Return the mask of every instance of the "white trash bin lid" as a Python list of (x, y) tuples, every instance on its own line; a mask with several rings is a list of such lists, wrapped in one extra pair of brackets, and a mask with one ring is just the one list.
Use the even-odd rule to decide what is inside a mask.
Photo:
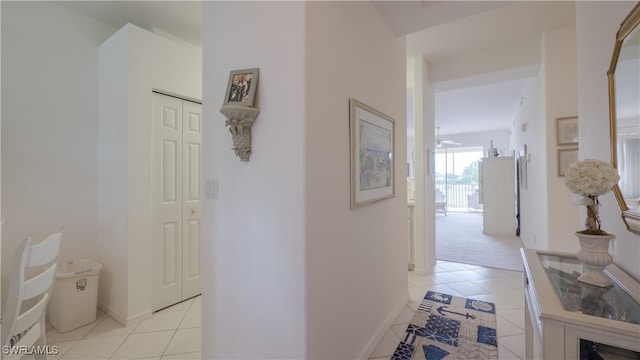
[(88, 275), (94, 275), (98, 273), (101, 268), (101, 264), (90, 260), (78, 259), (80, 260), (71, 260), (59, 263), (58, 263), (57, 267), (57, 271), (56, 278), (65, 278), (77, 276)]

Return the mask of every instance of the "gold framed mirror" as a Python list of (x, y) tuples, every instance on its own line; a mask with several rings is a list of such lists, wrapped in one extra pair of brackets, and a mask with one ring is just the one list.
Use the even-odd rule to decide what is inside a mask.
[(611, 162), (620, 174), (620, 182), (614, 188), (614, 193), (621, 210), (623, 219), (629, 231), (640, 235), (640, 26), (640, 1), (626, 17), (621, 24), (617, 34), (612, 59), (608, 72), (610, 121)]

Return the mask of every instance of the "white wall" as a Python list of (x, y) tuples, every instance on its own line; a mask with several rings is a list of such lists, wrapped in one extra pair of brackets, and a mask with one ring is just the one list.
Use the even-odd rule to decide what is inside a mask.
[[(204, 200), (202, 207), (202, 241), (203, 303), (202, 316), (203, 358), (305, 358), (307, 349), (306, 272), (307, 213), (305, 195), (305, 143), (311, 134), (306, 133), (305, 18), (305, 2), (205, 2), (203, 6), (204, 94), (203, 172), (205, 179), (219, 179), (219, 197), (215, 200)], [(255, 104), (261, 111), (252, 129), (253, 151), (249, 162), (243, 162), (233, 153), (231, 136), (224, 124), (225, 118), (220, 112), (230, 70), (260, 67)]]
[(578, 244), (573, 233), (580, 229), (578, 218), (578, 207), (572, 204), (570, 192), (564, 184), (564, 178), (557, 175), (556, 117), (577, 116), (577, 84), (575, 68), (576, 59), (575, 38), (575, 26), (566, 26), (545, 32), (540, 43), (542, 56), (540, 69), (537, 77), (528, 79), (525, 85), (523, 100), (511, 128), (512, 138), (512, 145), (518, 156), (526, 144), (528, 156), (526, 182), (528, 186), (520, 188), (521, 229), (520, 236), (526, 247), (550, 250), (573, 252), (578, 251)]
[(500, 156), (512, 156), (511, 152), (512, 148), (510, 142), (510, 130), (507, 127), (503, 130), (487, 131), (483, 132), (465, 133), (440, 135), (441, 139), (448, 140), (461, 144), (461, 146), (483, 146), (483, 156), (486, 157), (492, 140), (495, 148), (499, 150)]
[[(503, 71), (505, 69), (525, 69), (535, 65), (539, 55), (538, 49), (534, 45), (537, 39), (519, 39), (519, 41), (494, 47), (489, 49), (480, 49), (467, 53), (463, 56), (453, 57), (430, 62), (430, 82), (434, 83), (447, 82), (458, 79), (470, 78), (478, 75)], [(449, 26), (454, 26), (453, 21)]]
[[(526, 165), (528, 170), (526, 177), (527, 186), (521, 185), (520, 190), (520, 237), (527, 248), (542, 248), (537, 242), (538, 232), (546, 229), (546, 217), (540, 215), (546, 213), (546, 197), (539, 196), (541, 187), (545, 187), (544, 177), (540, 176), (540, 163), (544, 163), (543, 153), (539, 144), (544, 137), (540, 134), (544, 125), (542, 121), (544, 109), (544, 92), (539, 83), (538, 77), (528, 79), (525, 84), (522, 103), (517, 113), (511, 129), (511, 143), (518, 157), (523, 150), (523, 146), (527, 145), (527, 151), (530, 155), (530, 160)], [(542, 241), (545, 236), (541, 236)]]
[(103, 266), (99, 302), (104, 309), (118, 321), (125, 324), (150, 315), (151, 309), (151, 216), (151, 148), (152, 90), (160, 90), (192, 99), (202, 99), (202, 51), (196, 47), (179, 44), (130, 24), (120, 30), (100, 47), (100, 82), (99, 175), (99, 238), (97, 255)]
[[(635, 2), (576, 2), (577, 47), (578, 59), (578, 94), (580, 121), (580, 157), (610, 161), (610, 149), (608, 123), (608, 89), (606, 73), (610, 64), (616, 33), (621, 22), (635, 4)], [(603, 229), (617, 236), (613, 249), (615, 263), (632, 275), (636, 280), (640, 280), (640, 263), (637, 258), (640, 253), (640, 237), (627, 231), (621, 219), (619, 209), (612, 193), (601, 197), (601, 217)], [(580, 219), (584, 219), (585, 214), (581, 213)]]
[(98, 92), (103, 100), (98, 103), (99, 120), (98, 124), (97, 155), (98, 171), (97, 197), (99, 205), (95, 215), (98, 220), (98, 243), (96, 247), (96, 260), (102, 264), (99, 283), (98, 304), (103, 310), (123, 324), (127, 322), (127, 279), (128, 267), (127, 220), (128, 212), (126, 204), (127, 186), (128, 126), (129, 81), (128, 77), (129, 63), (127, 42), (128, 36), (127, 28), (123, 28), (100, 45), (99, 52), (100, 65), (98, 70), (99, 76)]
[[(610, 151), (608, 121), (608, 91), (606, 74), (611, 58), (616, 33), (620, 23), (633, 6), (632, 2), (576, 2), (576, 21), (577, 95), (575, 99), (563, 79), (572, 81), (570, 56), (564, 51), (571, 51), (573, 42), (570, 29), (558, 29), (545, 35), (547, 58), (535, 83), (529, 81), (525, 90), (525, 101), (518, 116), (513, 131), (517, 148), (523, 144), (528, 144), (531, 157), (529, 164), (529, 189), (521, 193), (522, 222), (521, 237), (527, 247), (569, 251), (576, 251), (578, 247), (573, 232), (582, 228), (585, 216), (584, 210), (571, 204), (571, 193), (565, 189), (561, 178), (557, 178), (557, 152), (555, 126), (555, 117), (571, 116), (572, 104), (577, 105), (580, 128), (580, 158), (594, 158), (606, 161), (610, 160)], [(620, 217), (619, 209), (612, 193), (601, 197), (601, 214), (604, 229), (617, 235), (617, 239), (613, 247), (614, 261), (636, 279), (640, 279), (640, 265), (637, 261), (637, 255), (640, 251), (640, 237), (627, 231)], [(522, 122), (528, 123), (527, 133), (517, 133)], [(541, 229), (545, 229), (547, 220), (549, 236), (541, 235)], [(546, 183), (539, 178), (541, 172), (547, 172)], [(544, 115), (537, 114), (536, 106), (548, 112)], [(550, 194), (543, 200), (537, 195), (543, 193)], [(546, 158), (546, 165), (541, 165), (540, 156)], [(541, 121), (545, 121), (546, 130), (540, 127)], [(540, 144), (538, 139), (545, 139), (546, 145)], [(546, 155), (539, 151), (543, 148), (547, 149)], [(549, 88), (555, 94), (550, 97)], [(555, 216), (539, 216), (555, 213)], [(554, 61), (553, 69), (548, 69)], [(555, 80), (560, 82), (550, 86)], [(550, 239), (549, 243), (544, 242), (546, 238)]]
[[(306, 147), (306, 249), (308, 344), (307, 357), (313, 359), (340, 359), (369, 358), (362, 350), (373, 345), (371, 341), (383, 335), (391, 315), (408, 301), (406, 280), (408, 244), (406, 178), (406, 67), (404, 39), (394, 36), (373, 5), (367, 2), (309, 2), (306, 6)], [(348, 101), (350, 96), (369, 105), (395, 119), (395, 161), (396, 197), (353, 210), (349, 206), (350, 191), (349, 162), (349, 122)]]
[(430, 67), (423, 56), (413, 56), (409, 62), (410, 66), (408, 73), (412, 75), (413, 97), (413, 110), (415, 133), (414, 146), (415, 150), (414, 167), (414, 197), (415, 201), (414, 226), (415, 247), (414, 252), (414, 274), (430, 274), (436, 261), (435, 240), (435, 176), (430, 174), (427, 165), (427, 155), (429, 149), (434, 150), (435, 146), (434, 124), (435, 124), (434, 88), (428, 81)]
[(2, 2), (2, 214), (5, 219), (2, 241), (2, 273), (7, 274), (18, 245), (26, 236), (32, 236), (36, 242), (65, 225), (59, 259), (83, 258), (95, 259), (97, 232), (97, 146), (98, 88), (98, 44), (112, 34), (114, 29), (48, 2)]
[[(127, 308), (126, 289), (114, 296), (112, 287), (129, 287), (131, 291), (130, 311), (143, 311), (148, 301), (148, 258), (126, 257), (127, 250), (145, 254), (149, 239), (141, 237), (138, 243), (98, 242), (98, 210), (100, 206), (98, 200), (98, 182), (114, 179), (98, 177), (98, 122), (99, 104), (98, 83), (99, 61), (98, 46), (117, 30), (49, 2), (2, 2), (3, 51), (2, 144), (2, 190), (3, 194), (2, 213), (6, 219), (2, 247), (2, 273), (7, 274), (19, 242), (27, 236), (33, 236), (36, 241), (65, 225), (59, 259), (85, 258), (104, 262), (100, 285), (101, 304), (106, 307)], [(152, 87), (183, 94), (196, 98), (201, 98), (201, 77), (198, 72), (195, 90), (186, 90), (183, 85), (175, 86), (175, 77), (165, 77), (163, 65), (187, 57), (184, 53), (165, 54), (157, 51), (157, 43), (168, 41), (143, 37), (132, 51), (144, 52), (134, 70), (142, 69), (142, 75), (157, 79), (145, 82), (145, 99), (132, 99), (140, 102), (140, 109), (150, 112), (150, 91)], [(127, 138), (110, 135), (110, 156), (126, 157)], [(187, 76), (202, 63), (199, 52), (195, 62), (187, 63), (188, 70), (175, 76)], [(115, 91), (107, 99), (127, 101), (125, 92)], [(107, 230), (114, 239), (124, 234), (114, 227)], [(141, 185), (136, 195), (146, 196), (146, 186)], [(134, 207), (142, 203), (132, 197)], [(131, 224), (133, 234), (140, 228)], [(110, 271), (117, 267), (117, 275)], [(119, 173), (124, 168), (114, 168)]]
[[(556, 138), (556, 118), (578, 115), (577, 100), (576, 43), (575, 25), (546, 31), (542, 39), (545, 85), (545, 110), (543, 120), (546, 126), (544, 133), (546, 141), (545, 148), (546, 167), (547, 229), (546, 235), (547, 249), (560, 251), (575, 252), (580, 248), (573, 233), (584, 228), (579, 223), (578, 212), (579, 208), (572, 203), (572, 193), (564, 184), (564, 177), (558, 176), (557, 166), (558, 148)], [(586, 147), (586, 143), (581, 144)]]
[[(361, 358), (375, 343), (382, 327), (408, 299), (406, 283), (407, 250), (406, 187), (403, 181), (396, 182), (396, 197), (352, 211), (349, 207), (349, 135), (348, 99), (352, 96), (396, 118), (396, 150), (406, 147), (404, 47), (390, 32), (374, 8), (367, 3), (238, 2), (240, 3), (204, 3), (204, 113), (211, 121), (205, 122), (204, 177), (219, 179), (219, 198), (203, 204), (203, 272), (213, 275), (203, 283), (203, 301), (212, 305), (203, 309), (203, 357), (242, 358)], [(241, 163), (231, 149), (231, 138), (219, 112), (229, 71), (248, 67), (260, 67), (257, 101), (261, 113), (253, 127), (253, 153), (249, 162)], [(402, 149), (396, 152), (398, 165), (407, 162)], [(396, 179), (404, 179), (404, 166), (397, 166)], [(242, 13), (243, 27), (237, 28), (237, 15)], [(229, 29), (237, 29), (228, 37)]]

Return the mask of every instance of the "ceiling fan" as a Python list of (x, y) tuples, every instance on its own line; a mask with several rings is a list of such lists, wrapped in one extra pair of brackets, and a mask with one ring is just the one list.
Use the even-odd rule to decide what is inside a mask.
[(436, 147), (440, 148), (441, 147), (448, 147), (459, 146), (462, 144), (449, 140), (442, 140), (440, 137), (439, 132), (440, 126), (436, 126), (437, 133), (436, 140)]

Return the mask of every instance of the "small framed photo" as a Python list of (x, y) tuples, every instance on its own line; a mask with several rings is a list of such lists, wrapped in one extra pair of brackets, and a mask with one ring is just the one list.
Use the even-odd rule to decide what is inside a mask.
[(350, 143), (351, 185), (351, 209), (377, 201), (395, 196), (395, 170), (394, 149), (395, 123), (394, 119), (354, 99), (350, 99)]
[(566, 149), (558, 149), (558, 176), (565, 176), (566, 171), (570, 165), (574, 162), (578, 160), (578, 155), (579, 153), (578, 148), (568, 148)]
[(257, 85), (259, 73), (259, 68), (254, 68), (252, 69), (247, 69), (231, 71), (226, 91), (223, 105), (243, 105), (251, 107), (253, 106)]
[(557, 138), (557, 145), (574, 145), (578, 144), (578, 117), (566, 117), (562, 118), (556, 118)]

